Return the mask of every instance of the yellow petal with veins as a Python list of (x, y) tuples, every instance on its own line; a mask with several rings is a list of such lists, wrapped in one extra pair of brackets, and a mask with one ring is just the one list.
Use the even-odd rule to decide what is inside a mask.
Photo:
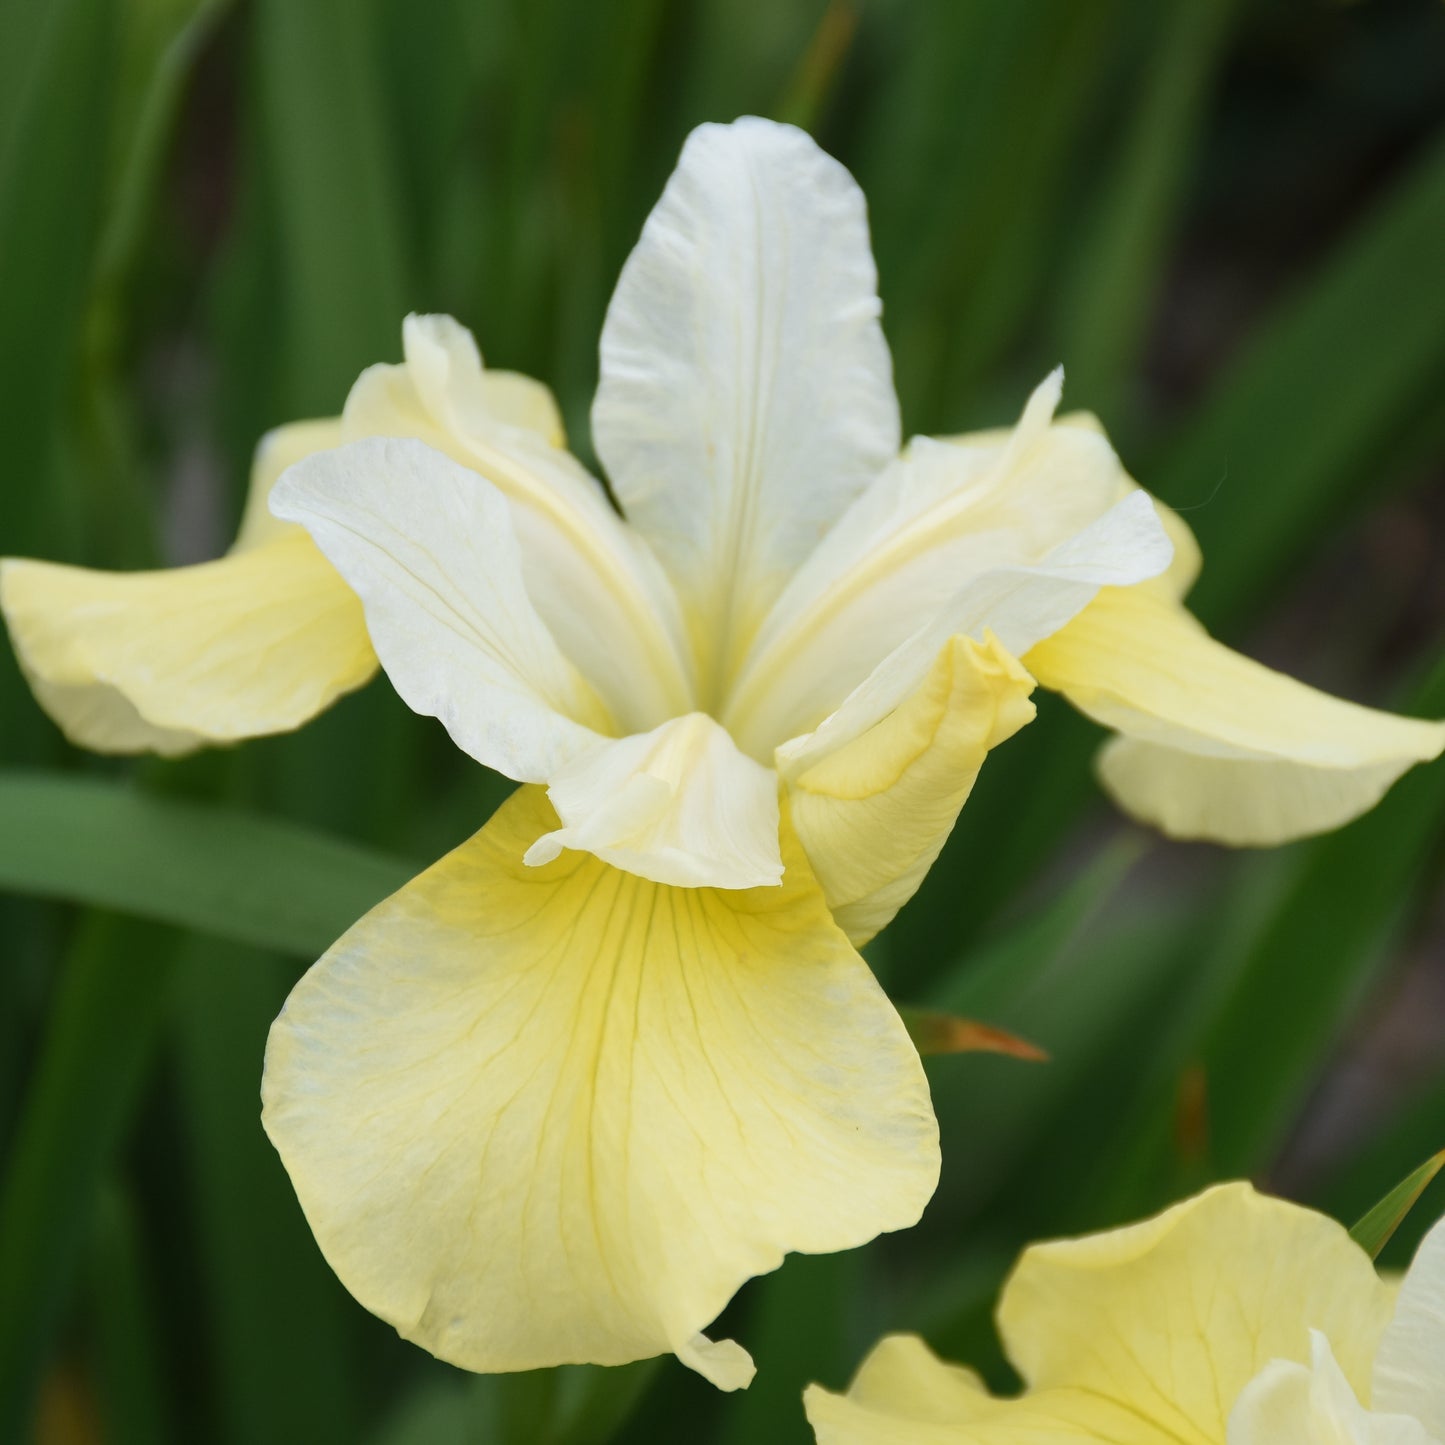
[(1177, 837), (1209, 839), (1238, 846), (1268, 846), (1339, 826), (1371, 807), (1405, 770), (1445, 749), (1445, 725), (1396, 716), (1336, 699), (1259, 665), (1214, 641), (1186, 611), (1148, 587), (1106, 589), (1068, 625), (1029, 651), (1023, 661), (1043, 686), (1060, 691), (1085, 714), (1122, 734), (1101, 753), (1100, 772), (1105, 785), (1123, 809)]
[(837, 922), (859, 946), (879, 931), (914, 893), (947, 839), (989, 750), (1011, 736), (1034, 716), (1032, 677), (989, 634), (981, 644), (965, 636), (954, 637), (942, 649), (925, 679), (903, 704), (871, 728), (786, 781), (794, 825)]
[(737, 891), (668, 888), (573, 852), (534, 870), (522, 856), (557, 820), (540, 787), (523, 787), (481, 832), (362, 919), (300, 982), (270, 1034), (263, 1087), (264, 1118), (324, 1254), (355, 1297), (410, 1339), (463, 1368), (497, 1372), (584, 1361), (615, 1364), (671, 1350), (725, 1389), (746, 1385), (753, 1366), (740, 1346), (701, 1335), (744, 1279), (777, 1267), (787, 1250), (836, 1251), (916, 1221), (937, 1180), (937, 1134), (921, 1064), (894, 1009), (831, 918), (785, 820), (783, 886)]
[(1343, 1383), (1367, 1399), (1371, 1366), (1393, 1306), (1393, 1293), (1340, 1224), (1312, 1211), (1258, 1194), (1247, 1183), (1216, 1187), (1142, 1224), (1093, 1236), (1038, 1245), (1026, 1251), (1003, 1292), (997, 1318), (1006, 1352), (1028, 1388), (1015, 1399), (990, 1398), (969, 1374), (940, 1362), (916, 1339), (884, 1340), (844, 1398), (810, 1389), (807, 1408), (822, 1445), (1196, 1445), (1225, 1445), (1229, 1412), (1248, 1386), (1275, 1360), (1303, 1364), (1312, 1358), (1312, 1329), (1330, 1339)]
[(309, 720), (342, 694), (365, 683), (377, 668), (359, 603), (301, 529), (295, 529), (215, 562), (161, 571), (114, 573), (19, 559), (0, 562), (0, 600), (22, 668), (41, 704), (75, 744), (108, 753), (151, 751), (172, 757), (200, 746), (290, 730)]

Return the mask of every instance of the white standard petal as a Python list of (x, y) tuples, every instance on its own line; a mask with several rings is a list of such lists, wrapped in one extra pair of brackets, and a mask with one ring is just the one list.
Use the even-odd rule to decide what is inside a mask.
[(779, 770), (790, 779), (885, 718), (918, 687), (949, 638), (962, 635), (982, 642), (990, 632), (1004, 651), (1017, 657), (1077, 615), (1105, 585), (1129, 585), (1159, 574), (1169, 565), (1173, 550), (1147, 494), (1134, 491), (1088, 528), (1053, 549), (1040, 563), (981, 573), (962, 587), (937, 614), (891, 652), (819, 726), (780, 745), (776, 752)]
[(613, 728), (602, 702), (559, 648), (528, 597), (507, 502), (492, 484), (419, 441), (376, 438), (310, 457), (293, 467), (277, 482), (271, 498), (274, 515), (302, 524), (362, 602), (373, 646), (397, 692), (415, 712), (439, 718), (459, 747), (485, 765), (521, 781), (543, 781)]
[(1372, 1406), (1378, 1410), (1407, 1414), (1417, 1418), (1436, 1440), (1445, 1442), (1445, 1219), (1435, 1225), (1422, 1243), (1401, 1287), (1394, 1317), (1386, 1329), (1375, 1362)]
[(594, 440), (624, 511), (658, 553), (683, 598), (704, 669), (719, 686), (789, 576), (846, 507), (898, 452), (899, 421), (861, 192), (847, 172), (799, 129), (747, 117), (729, 126), (705, 125), (694, 131), (618, 282), (601, 337), (601, 379), (592, 416)]
[(411, 316), (403, 328), (405, 363), (370, 367), (351, 388), (343, 418), (347, 441), (373, 436), (416, 437), (482, 476), (508, 498), (521, 555), (523, 574), (538, 614), (625, 731), (642, 731), (693, 706), (692, 670), (677, 598), (656, 557), (625, 524), (598, 481), (562, 447), (561, 422), (547, 388), (527, 377), (485, 369), (471, 333), (447, 316)]
[(667, 722), (649, 733), (603, 742), (552, 778), (548, 795), (564, 826), (544, 835), (527, 852), (525, 862), (535, 866), (553, 861), (564, 848), (590, 852), (621, 869), (659, 883), (685, 887), (750, 888), (781, 883), (783, 867), (779, 843), (779, 809), (776, 774), (740, 753), (724, 729), (704, 714), (696, 713)]
[[(943, 441), (916, 437), (905, 452), (854, 505), (796, 574), (764, 623), (733, 687), (723, 717), (748, 753), (765, 757), (778, 742), (817, 726), (884, 658), (979, 575), (1044, 563), (1059, 546), (1084, 531), (1137, 490), (1098, 427), (1074, 418), (1052, 422), (1063, 378), (1056, 371), (1036, 388), (1014, 429)], [(1158, 532), (1148, 529), (1151, 552)]]

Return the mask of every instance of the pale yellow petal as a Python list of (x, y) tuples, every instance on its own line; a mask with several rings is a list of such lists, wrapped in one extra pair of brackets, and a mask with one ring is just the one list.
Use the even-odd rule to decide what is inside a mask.
[(872, 728), (793, 775), (785, 774), (794, 825), (837, 922), (859, 946), (879, 931), (914, 893), (937, 856), (969, 794), (988, 751), (1012, 735), (1035, 715), (1029, 696), (1035, 683), (990, 634), (982, 643), (955, 636), (942, 648), (926, 678), (907, 700)]
[(1039, 1392), (1070, 1390), (1115, 1403), (1176, 1439), (1203, 1444), (1224, 1440), (1228, 1410), (1245, 1386), (1272, 1360), (1308, 1361), (1311, 1327), (1328, 1336), (1345, 1377), (1356, 1392), (1368, 1391), (1372, 1362), (1391, 1307), (1390, 1292), (1379, 1280), (1368, 1257), (1336, 1222), (1306, 1209), (1257, 1194), (1245, 1183), (1217, 1187), (1144, 1223), (1105, 1234), (1033, 1247), (1022, 1257), (1001, 1298), (998, 1323), (1010, 1358), (1030, 1387)]
[(1445, 725), (1390, 715), (1336, 699), (1259, 665), (1214, 641), (1189, 614), (1148, 588), (1106, 589), (1068, 625), (1026, 654), (1024, 663), (1043, 685), (1062, 692), (1087, 715), (1124, 735), (1100, 756), (1102, 780), (1121, 807), (1173, 836), (1210, 839), (1237, 845), (1270, 845), (1338, 826), (1372, 806), (1390, 784), (1413, 764), (1436, 757), (1445, 746)]
[(526, 853), (527, 864), (551, 862), (564, 848), (591, 852), (615, 866), (660, 883), (684, 887), (749, 888), (779, 884), (784, 869), (779, 847), (779, 806), (776, 774), (739, 752), (725, 730), (705, 714), (695, 713), (666, 722), (651, 732), (603, 742), (549, 778), (548, 796), (564, 826), (540, 838)]
[(1136, 1416), (1120, 1405), (1079, 1390), (1054, 1390), (1008, 1400), (989, 1396), (973, 1371), (942, 1362), (915, 1336), (894, 1336), (883, 1339), (866, 1360), (845, 1396), (834, 1395), (812, 1385), (805, 1394), (805, 1408), (820, 1445), (1087, 1445), (1179, 1445), (1181, 1438), (1198, 1445), (1195, 1437), (1180, 1437)]
[(305, 456), (341, 445), (345, 438), (340, 417), (291, 423), (274, 429), (264, 434), (255, 451), (247, 496), (238, 535), (231, 551), (236, 552), (261, 544), (287, 532), (292, 525), (272, 516), (269, 507), (270, 493), (275, 483), (287, 468)]
[(369, 678), (377, 668), (359, 603), (303, 531), (295, 529), (219, 561), (156, 572), (111, 573), (11, 558), (0, 565), (0, 600), (21, 665), (39, 700), (73, 742), (97, 751), (181, 753), (207, 742), (225, 742), (293, 729)]
[(483, 477), (508, 499), (529, 593), (550, 632), (626, 732), (642, 732), (695, 706), (695, 686), (677, 598), (661, 567), (644, 542), (625, 525), (603, 488), (561, 445), (561, 430), (550, 395), (538, 382), (485, 369), (472, 335), (449, 317), (413, 316), (404, 325), (405, 364), (372, 366), (354, 383), (342, 417), (349, 441), (381, 436), (419, 439)]
[(784, 886), (739, 892), (666, 888), (571, 852), (539, 870), (524, 865), (523, 853), (558, 821), (540, 788), (522, 788), (475, 837), (357, 923), (300, 982), (270, 1034), (263, 1087), (264, 1118), (327, 1260), (359, 1300), (410, 1339), (465, 1369), (516, 1370), (579, 1361), (614, 1364), (671, 1350), (726, 1389), (746, 1385), (752, 1366), (739, 1346), (700, 1335), (746, 1278), (776, 1268), (787, 1250), (835, 1251), (914, 1222), (937, 1182), (937, 1135), (921, 1065), (893, 1008), (829, 916), (799, 848), (786, 833)]

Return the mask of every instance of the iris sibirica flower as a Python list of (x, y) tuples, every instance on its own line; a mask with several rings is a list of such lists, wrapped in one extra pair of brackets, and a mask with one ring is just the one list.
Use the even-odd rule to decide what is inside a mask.
[(862, 196), (845, 170), (793, 128), (750, 119), (696, 130), (621, 277), (606, 318), (592, 428), (611, 494), (564, 449), (556, 409), (537, 382), (485, 369), (469, 333), (445, 317), (409, 318), (402, 364), (364, 372), (338, 420), (282, 430), (261, 449), (242, 540), (227, 559), (169, 573), (114, 577), (28, 561), (5, 565), (0, 598), (35, 691), (74, 739), (95, 748), (168, 751), (292, 727), (381, 666), (401, 696), (479, 762), (525, 784), (480, 832), (357, 923), (303, 978), (274, 1027), (266, 1057), (263, 1116), (326, 1258), (360, 1301), (435, 1354), (475, 1371), (630, 1360), (670, 1350), (725, 1389), (747, 1384), (753, 1365), (740, 1346), (701, 1334), (742, 1282), (796, 1251), (837, 1251), (916, 1221), (938, 1178), (938, 1136), (917, 1051), (857, 950), (907, 902), (940, 850), (989, 751), (1032, 718), (1034, 685), (1053, 687), (1117, 734), (1100, 761), (1104, 783), (1126, 809), (1174, 834), (1261, 845), (1332, 827), (1366, 809), (1405, 768), (1442, 750), (1445, 730), (1333, 700), (1247, 661), (1210, 640), (1180, 604), (1199, 562), (1188, 528), (1133, 483), (1091, 418), (1054, 418), (1062, 376), (1044, 380), (1011, 430), (901, 444)]
[(1384, 1283), (1367, 1255), (1337, 1222), (1233, 1183), (1215, 1188), (1144, 1223), (1088, 1238), (1044, 1244), (1027, 1250), (1003, 1292), (997, 1317), (1005, 1348), (1029, 1389), (1015, 1400), (992, 1397), (972, 1371), (939, 1361), (915, 1336), (889, 1336), (874, 1349), (845, 1397), (811, 1387), (805, 1402), (820, 1445), (1257, 1445), (1445, 1445), (1445, 1220), (1428, 1233), (1401, 1285)]

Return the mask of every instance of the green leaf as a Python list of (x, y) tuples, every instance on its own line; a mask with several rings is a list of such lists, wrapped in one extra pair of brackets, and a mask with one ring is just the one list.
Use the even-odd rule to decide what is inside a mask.
[(1151, 18), (1155, 28), (1123, 142), (1104, 170), (1103, 192), (1096, 215), (1078, 254), (1071, 293), (1066, 305), (1060, 355), (1067, 369), (1067, 407), (1089, 406), (1110, 419), (1130, 374), (1157, 290), (1171, 230), (1235, 4), (1235, 0), (1167, 0)]
[(289, 1437), (320, 1445), (349, 1445), (358, 1438), (361, 1414), (354, 1388), (353, 1332), (363, 1316), (328, 1268), (310, 1233), (280, 1161), (263, 1132), (256, 1103), (267, 1034), (293, 980), (295, 971), (249, 949), (192, 940), (183, 950), (176, 1013), (177, 1071), (186, 1136), (187, 1175), (210, 1317), (215, 1379), (213, 1437), (238, 1445), (266, 1445)]
[(146, 1258), (134, 1204), (128, 1192), (113, 1179), (98, 1191), (92, 1234), (89, 1289), (96, 1326), (95, 1349), (106, 1440), (117, 1445), (164, 1445), (174, 1437), (170, 1391), (165, 1382), (152, 1282), (154, 1261)]
[(292, 416), (334, 414), (364, 366), (399, 355), (401, 324), (410, 295), (386, 92), (379, 75), (373, 7), (336, 0), (259, 0), (255, 15), (265, 157), (274, 191), (285, 297), (286, 393)]
[(1189, 605), (1211, 626), (1227, 628), (1249, 614), (1329, 527), (1354, 506), (1379, 499), (1381, 463), (1398, 435), (1420, 414), (1438, 413), (1438, 379), (1445, 364), (1445, 290), (1438, 285), (1441, 234), (1445, 234), (1445, 140), (1443, 136), (1254, 337), (1169, 447), (1161, 465), (1140, 473), (1164, 499), (1184, 509), (1208, 560)]
[(123, 1139), (156, 1043), (174, 965), (173, 938), (152, 926), (97, 915), (84, 922), (66, 958), (0, 1190), (0, 1436), (4, 1440), (25, 1440), (36, 1387), (79, 1267), (97, 1195)]
[[(1304, 867), (1238, 959), (1234, 986), (1213, 1020), (1204, 1047), (1216, 1164), (1227, 1175), (1252, 1176), (1271, 1159), (1298, 1113), (1319, 1070), (1390, 958), (1390, 945), (1426, 895), (1422, 890), (1433, 848), (1445, 834), (1445, 763), (1437, 762), (1409, 772), (1373, 811), (1345, 829), (1302, 849)], [(1445, 665), (1442, 661), (1418, 693), (1411, 711), (1426, 716), (1445, 715)]]
[(410, 864), (298, 826), (237, 811), (145, 796), (120, 785), (64, 775), (0, 771), (0, 889), (108, 908), (305, 958), (318, 954), (371, 907), (419, 871)]
[(1445, 1149), (1422, 1164), (1396, 1186), (1350, 1229), (1351, 1238), (1373, 1258), (1377, 1258), (1426, 1189), (1445, 1165)]

